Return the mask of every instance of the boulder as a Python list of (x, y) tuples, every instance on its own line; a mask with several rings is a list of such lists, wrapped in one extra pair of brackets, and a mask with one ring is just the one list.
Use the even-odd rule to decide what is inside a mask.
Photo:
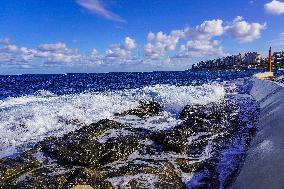
[[(146, 164), (144, 163), (134, 163), (130, 162), (125, 165), (114, 168), (114, 166), (110, 167), (109, 166), (105, 167), (107, 173), (107, 177), (111, 179), (122, 178), (120, 177), (126, 176), (145, 175), (145, 177), (152, 178), (156, 178), (151, 180), (152, 183), (149, 183), (149, 180), (145, 180), (140, 176), (134, 179), (127, 181), (126, 185), (131, 186), (131, 188), (145, 188), (145, 184), (151, 184), (155, 188), (166, 189), (170, 189), (174, 188), (179, 189), (185, 189), (185, 183), (183, 183), (179, 171), (177, 171), (172, 163), (168, 162), (151, 161)], [(120, 188), (120, 185), (115, 187)]]
[(96, 138), (101, 135), (107, 131), (111, 129), (123, 128), (124, 125), (114, 121), (108, 120), (102, 120), (98, 122), (81, 128), (73, 132), (67, 134), (60, 138), (51, 137), (42, 141), (39, 145), (42, 149), (43, 152), (56, 159), (62, 164), (67, 164), (84, 166), (95, 165), (99, 165), (101, 157), (103, 156), (103, 152), (108, 148), (105, 144), (97, 141)]
[(161, 110), (161, 107), (159, 103), (152, 101), (139, 101), (139, 106), (137, 108), (128, 110), (121, 113), (117, 113), (114, 115), (119, 116), (134, 115), (139, 117), (142, 118), (152, 116), (158, 115)]
[(100, 164), (104, 165), (115, 161), (122, 160), (126, 160), (128, 157), (130, 155), (141, 147), (141, 145), (139, 142), (140, 139), (136, 136), (132, 135), (128, 136), (115, 138), (111, 138), (103, 145), (105, 146), (103, 151), (102, 152), (100, 160)]

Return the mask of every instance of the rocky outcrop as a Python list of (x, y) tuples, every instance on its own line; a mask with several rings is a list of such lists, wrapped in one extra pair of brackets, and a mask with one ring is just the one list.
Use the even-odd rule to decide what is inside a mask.
[[(191, 188), (218, 188), (219, 184), (216, 168), (220, 154), (217, 154), (225, 147), (228, 140), (239, 130), (239, 126), (243, 124), (238, 117), (232, 114), (234, 106), (228, 102), (221, 104), (211, 104), (204, 106), (186, 106), (179, 115), (183, 119), (182, 123), (168, 130), (156, 131), (145, 128), (137, 128), (111, 120), (105, 119), (89, 125), (84, 125), (80, 128), (61, 137), (50, 137), (37, 144), (34, 149), (30, 150), (15, 158), (8, 158), (0, 160), (0, 188), (71, 188), (85, 186), (102, 189), (121, 188), (171, 188), (182, 189), (187, 187), (183, 179), (183, 174), (199, 174), (200, 184)], [(117, 115), (135, 115), (142, 117), (157, 115), (161, 108), (157, 102), (140, 102), (140, 106), (135, 109), (126, 111)]]
[(141, 118), (157, 115), (158, 115), (161, 110), (161, 105), (159, 103), (152, 101), (147, 101), (141, 100), (143, 101), (139, 101), (139, 106), (137, 108), (128, 110), (121, 113), (114, 114), (117, 116), (120, 116), (133, 115), (137, 116)]

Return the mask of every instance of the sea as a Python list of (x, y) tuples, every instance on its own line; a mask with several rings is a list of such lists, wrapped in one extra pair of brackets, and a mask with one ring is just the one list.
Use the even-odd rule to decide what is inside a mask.
[[(69, 132), (80, 128), (80, 125), (66, 122), (61, 120), (78, 120), (86, 125), (96, 122), (103, 119), (113, 119), (131, 124), (135, 127), (147, 128), (156, 131), (170, 129), (182, 122), (179, 118), (179, 114), (186, 105), (204, 105), (212, 103), (217, 103), (227, 98), (230, 98), (238, 102), (242, 108), (238, 113), (240, 117), (247, 119), (246, 115), (248, 112), (257, 114), (257, 105), (249, 94), (250, 85), (248, 81), (250, 77), (263, 70), (251, 69), (238, 71), (182, 71), (170, 72), (102, 73), (76, 73), (41, 75), (0, 75), (0, 158), (13, 157), (31, 148), (37, 143), (50, 136), (60, 137)], [(116, 117), (115, 113), (134, 108), (138, 106), (140, 100), (155, 101), (162, 105), (162, 114), (145, 119), (140, 119), (133, 117), (121, 119)], [(230, 159), (230, 154), (241, 153), (246, 153), (242, 139), (233, 143), (232, 148), (222, 152), (221, 164), (219, 165), (220, 173), (224, 178), (230, 174), (231, 165), (237, 164), (234, 159)], [(284, 74), (284, 71), (278, 71), (277, 75)], [(190, 180), (187, 175), (183, 175), (185, 180)], [(248, 126), (253, 123), (247, 122)], [(195, 182), (188, 182), (189, 185)]]

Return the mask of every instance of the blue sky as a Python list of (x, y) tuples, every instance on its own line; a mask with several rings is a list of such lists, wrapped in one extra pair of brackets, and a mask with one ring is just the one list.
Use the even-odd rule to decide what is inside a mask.
[(182, 70), (190, 68), (193, 63), (203, 60), (249, 51), (257, 51), (265, 55), (270, 45), (276, 50), (284, 50), (284, 20), (284, 0), (240, 0), (236, 1), (218, 0), (88, 0), (0, 0), (0, 74), (45, 73), (95, 72), (132, 71), (175, 70)]

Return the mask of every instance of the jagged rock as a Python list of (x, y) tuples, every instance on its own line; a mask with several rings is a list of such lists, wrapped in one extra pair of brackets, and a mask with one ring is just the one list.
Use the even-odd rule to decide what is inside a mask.
[(175, 162), (179, 167), (181, 170), (182, 171), (186, 173), (191, 173), (202, 170), (203, 169), (204, 169), (206, 162), (204, 161), (197, 162), (196, 159), (181, 158), (177, 158), (175, 161)]
[(39, 144), (44, 152), (58, 160), (60, 162), (64, 164), (80, 165), (84, 166), (89, 165), (98, 165), (102, 156), (104, 151), (107, 150), (106, 145), (97, 141), (96, 138), (97, 136), (101, 135), (108, 130), (111, 129), (123, 128), (124, 125), (114, 121), (108, 120), (102, 120), (98, 122), (81, 128), (73, 132), (67, 134), (60, 138), (51, 137), (45, 140)]
[(199, 157), (203, 155), (206, 149), (206, 147), (208, 144), (208, 140), (209, 140), (206, 135), (204, 135), (200, 137), (199, 138), (192, 141), (188, 146), (188, 150), (190, 154), (191, 157)]
[(0, 188), (1, 188), (9, 184), (22, 175), (38, 167), (41, 164), (31, 155), (37, 151), (37, 149), (34, 150), (31, 150), (22, 154), (23, 155), (19, 156), (14, 159), (10, 158), (2, 159), (0, 162)]
[(47, 153), (50, 156), (54, 158), (62, 164), (77, 165), (83, 166), (94, 165), (98, 165), (101, 157), (102, 152), (104, 149), (104, 145), (100, 143), (94, 139), (85, 138), (84, 135), (80, 136), (72, 135), (75, 137), (69, 137), (65, 136), (62, 138), (58, 138), (50, 137), (49, 139), (45, 140), (40, 144), (42, 148), (43, 152)]
[(186, 105), (184, 109), (181, 112), (179, 116), (180, 119), (185, 119), (191, 122), (199, 125), (200, 124), (201, 125), (207, 122), (214, 123), (220, 123), (226, 114), (224, 107), (222, 104), (211, 103), (207, 105)]
[(18, 189), (35, 188), (43, 188), (47, 189), (60, 188), (67, 188), (66, 186), (70, 179), (71, 179), (78, 174), (73, 168), (69, 167), (63, 167), (59, 165), (51, 165), (43, 167), (34, 170), (34, 171), (30, 172), (27, 174), (22, 176), (18, 181), (13, 184), (14, 187)]
[(139, 142), (139, 138), (136, 136), (130, 136), (116, 138), (114, 139), (110, 139), (105, 143), (105, 147), (103, 152), (102, 152), (100, 160), (100, 164), (104, 165), (105, 164), (113, 162), (119, 160), (124, 160), (128, 158), (128, 156), (137, 150), (141, 147), (141, 144)]
[(186, 105), (180, 113), (179, 118), (182, 119), (197, 120), (195, 121), (203, 123), (202, 122), (202, 118), (205, 118), (206, 116), (205, 112), (204, 111), (204, 106), (200, 105)]
[[(120, 177), (128, 175), (128, 176), (133, 175), (131, 176), (137, 175), (144, 174), (151, 176), (151, 175), (156, 177), (156, 180), (153, 180), (153, 184), (155, 188), (165, 189), (169, 189), (174, 188), (181, 189), (185, 188), (185, 183), (183, 183), (181, 177), (180, 173), (176, 171), (174, 166), (172, 163), (168, 162), (153, 162), (153, 161), (148, 164), (141, 164), (129, 163), (123, 166), (119, 166), (118, 168), (109, 167), (105, 167), (107, 173), (107, 177), (110, 178)], [(128, 182), (127, 184), (128, 186), (132, 186), (134, 188), (140, 188), (144, 186), (139, 185), (144, 182), (139, 176), (137, 179), (133, 179)]]
[(188, 137), (190, 137), (193, 133), (192, 129), (191, 128), (191, 124), (183, 122), (179, 125), (178, 125), (171, 129), (166, 131), (162, 131), (155, 133), (151, 136), (151, 139), (157, 143), (163, 146), (164, 150), (171, 151), (178, 153), (188, 153)]
[(161, 110), (161, 107), (159, 103), (151, 101), (139, 101), (139, 106), (137, 108), (125, 111), (124, 112), (115, 114), (117, 116), (135, 115), (141, 118), (158, 115)]
[(163, 141), (162, 142), (166, 150), (175, 151), (173, 152), (182, 153), (188, 153), (188, 138), (192, 133), (192, 132), (188, 126), (189, 125), (183, 124), (181, 124), (175, 127), (171, 130), (167, 132), (166, 133)]
[(79, 170), (77, 176), (72, 179), (72, 180), (68, 182), (67, 188), (77, 188), (80, 186), (88, 186), (93, 188), (94, 189), (112, 189), (113, 187), (111, 183), (108, 181), (104, 179), (106, 179), (105, 175), (101, 174), (99, 170), (98, 170), (94, 167), (90, 167), (86, 168)]

